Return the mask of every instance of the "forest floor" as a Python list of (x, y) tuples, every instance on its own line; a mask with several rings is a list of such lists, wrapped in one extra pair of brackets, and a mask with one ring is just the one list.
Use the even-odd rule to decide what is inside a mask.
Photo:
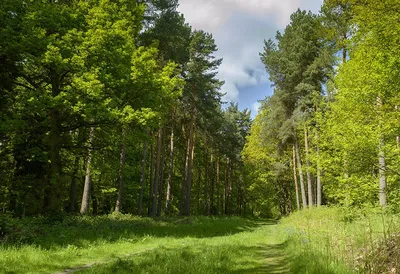
[(286, 260), (284, 239), (279, 236), (279, 224), (272, 220), (260, 220), (237, 218), (214, 218), (200, 217), (157, 219), (141, 218), (125, 215), (111, 215), (100, 217), (67, 217), (44, 227), (45, 220), (32, 219), (29, 223), (19, 228), (19, 237), (13, 235), (14, 239), (8, 239), (8, 243), (0, 245), (0, 273), (6, 273), (290, 273)]
[(44, 217), (15, 219), (0, 216), (0, 273), (172, 273), (208, 273), (306, 273), (310, 274), (385, 273), (400, 273), (400, 216), (382, 208), (368, 209), (324, 207), (310, 210), (303, 210), (279, 221), (264, 219), (248, 219), (236, 217), (175, 217), (151, 219), (119, 214), (95, 217), (83, 216), (65, 216), (49, 218)]

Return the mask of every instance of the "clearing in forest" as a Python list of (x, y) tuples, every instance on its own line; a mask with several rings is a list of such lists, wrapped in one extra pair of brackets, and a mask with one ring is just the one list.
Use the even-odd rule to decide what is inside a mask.
[[(279, 225), (270, 220), (253, 220), (238, 218), (213, 218), (197, 217), (181, 219), (161, 219), (157, 220), (120, 215), (104, 217), (68, 217), (61, 222), (47, 227), (41, 232), (44, 236), (39, 236), (27, 243), (20, 245), (7, 244), (0, 248), (0, 269), (7, 273), (153, 273), (288, 273), (288, 267), (285, 260), (283, 238), (279, 236)], [(34, 226), (31, 231), (36, 231)]]

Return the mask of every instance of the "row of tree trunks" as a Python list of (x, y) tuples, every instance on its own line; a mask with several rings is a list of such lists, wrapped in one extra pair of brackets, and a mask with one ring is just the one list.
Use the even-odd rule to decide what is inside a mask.
[(306, 172), (307, 178), (308, 196), (308, 204), (309, 208), (312, 208), (313, 204), (313, 199), (312, 182), (310, 168), (309, 154), (308, 137), (308, 131), (306, 125), (304, 125), (304, 138), (305, 150), (306, 166), (307, 170)]
[(300, 188), (301, 192), (302, 208), (306, 208), (308, 207), (312, 208), (313, 204), (315, 204), (320, 207), (322, 203), (322, 194), (321, 171), (319, 155), (318, 134), (317, 132), (317, 140), (316, 151), (317, 163), (316, 176), (315, 197), (313, 194), (313, 182), (311, 172), (310, 173), (309, 148), (308, 131), (306, 126), (304, 124), (304, 142), (306, 163), (307, 189), (307, 193), (304, 185), (304, 181), (302, 164), (297, 136), (296, 134), (294, 137), (294, 142), (292, 154), (293, 178), (294, 182), (296, 199), (297, 209), (299, 210), (301, 209), (300, 202), (298, 182), (298, 175), (300, 180)]
[(298, 173), (299, 173), (300, 185), (302, 201), (302, 205), (304, 209), (305, 208), (307, 207), (307, 201), (304, 183), (303, 171), (302, 166), (299, 149), (298, 139), (296, 133), (295, 135), (295, 150), (297, 163)]

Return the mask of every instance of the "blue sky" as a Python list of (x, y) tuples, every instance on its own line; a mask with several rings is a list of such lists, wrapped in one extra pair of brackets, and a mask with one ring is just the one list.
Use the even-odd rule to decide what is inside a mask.
[(218, 78), (226, 82), (221, 91), (226, 94), (224, 101), (238, 102), (241, 109), (247, 108), (252, 110), (252, 117), (256, 115), (258, 105), (257, 101), (263, 99), (268, 95), (272, 95), (272, 89), (263, 65), (260, 60), (259, 54), (263, 49), (263, 43), (264, 39), (274, 38), (277, 30), (282, 31), (289, 22), (291, 13), (295, 12), (298, 8), (318, 12), (323, 0), (180, 0), (179, 11), (184, 14), (186, 21), (192, 25), (194, 29), (202, 29), (213, 34), (217, 45), (219, 49), (216, 55), (224, 59), (219, 71)]

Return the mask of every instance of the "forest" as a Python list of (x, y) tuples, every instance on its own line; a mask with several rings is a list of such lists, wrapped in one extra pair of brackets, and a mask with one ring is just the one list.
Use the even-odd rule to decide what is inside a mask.
[[(92, 273), (130, 273), (134, 268), (146, 273), (270, 273), (396, 273), (400, 266), (400, 256), (396, 248), (399, 243), (400, 177), (400, 2), (396, 0), (325, 0), (318, 14), (299, 9), (290, 16), (290, 23), (273, 37), (266, 37), (259, 54), (274, 91), (272, 95), (260, 100), (261, 107), (253, 120), (249, 109), (241, 110), (237, 102), (225, 102), (217, 72), (223, 60), (216, 57), (218, 48), (212, 34), (190, 26), (178, 9), (178, 0), (1, 0), (0, 6), (0, 253), (9, 254), (0, 260), (0, 272), (11, 273), (53, 272), (96, 261), (100, 265), (86, 271)], [(40, 262), (53, 255), (60, 263), (44, 265)], [(21, 255), (29, 258), (27, 266), (15, 266)], [(117, 254), (118, 262), (112, 262), (109, 253)], [(212, 251), (198, 251), (203, 244)], [(161, 257), (164, 263), (162, 267), (155, 264)], [(188, 252), (177, 248), (186, 244)], [(318, 247), (318, 242), (326, 242), (326, 246)], [(309, 265), (297, 265), (301, 259)], [(351, 260), (342, 254), (351, 254)]]

